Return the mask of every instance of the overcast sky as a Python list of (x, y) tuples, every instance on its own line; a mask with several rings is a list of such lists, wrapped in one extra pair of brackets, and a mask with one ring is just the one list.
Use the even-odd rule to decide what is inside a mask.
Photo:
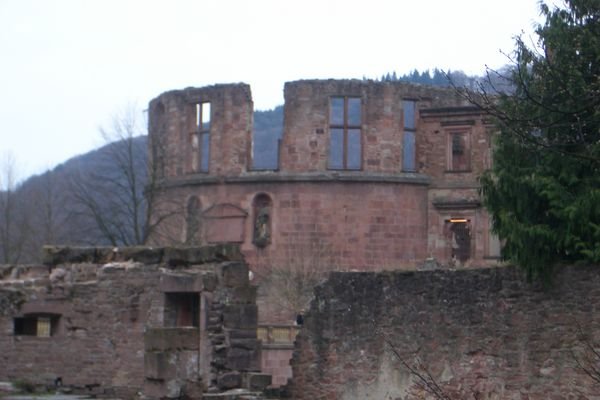
[(377, 78), (387, 72), (405, 73), (415, 69), (443, 69), (462, 70), (469, 74), (482, 74), (486, 66), (498, 67), (508, 62), (501, 51), (510, 52), (514, 47), (513, 37), (523, 31), (530, 37), (534, 22), (539, 19), (538, 0), (339, 0), (251, 0), (160, 0), (0, 0), (0, 156), (13, 153), (21, 177), (42, 172), (71, 157), (88, 151), (103, 144), (97, 128), (109, 125), (111, 116), (133, 103), (143, 110), (152, 98), (167, 90), (229, 82), (245, 82), (251, 85), (256, 109), (269, 109), (283, 102), (283, 83), (291, 80), (320, 78)]

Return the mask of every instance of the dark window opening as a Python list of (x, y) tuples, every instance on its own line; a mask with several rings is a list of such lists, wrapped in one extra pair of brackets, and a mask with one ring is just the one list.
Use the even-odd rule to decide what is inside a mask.
[(404, 123), (403, 140), (403, 161), (402, 169), (405, 171), (415, 171), (415, 143), (416, 133), (415, 116), (416, 102), (411, 100), (405, 100), (403, 103), (403, 119)]
[(470, 220), (461, 218), (450, 219), (451, 247), (451, 257), (461, 262), (465, 262), (471, 258), (471, 241)]
[(283, 106), (279, 106), (271, 110), (254, 112), (254, 122), (252, 142), (252, 170), (277, 170), (279, 167), (279, 156), (283, 131)]
[(199, 310), (200, 302), (198, 293), (165, 293), (165, 315), (164, 322), (166, 327), (199, 327)]
[(209, 102), (195, 104), (195, 120), (194, 129), (191, 135), (192, 153), (192, 168), (193, 172), (209, 172), (210, 142), (211, 110), (211, 106)]
[(21, 317), (14, 318), (13, 323), (13, 334), (19, 336), (26, 336), (49, 337), (54, 336), (56, 333), (58, 328), (59, 316), (53, 315), (43, 315), (28, 315)]
[(331, 97), (330, 102), (329, 125), (330, 129), (329, 169), (344, 169), (359, 170), (361, 167), (362, 155), (362, 137), (361, 133), (362, 123), (362, 110), (361, 99), (357, 97)]
[(267, 194), (260, 194), (255, 197), (253, 204), (254, 216), (254, 223), (253, 242), (257, 247), (264, 248), (271, 242), (271, 231), (272, 209), (272, 200)]
[(466, 132), (452, 132), (449, 137), (449, 145), (448, 158), (449, 162), (448, 169), (451, 171), (470, 171), (470, 147), (469, 134)]

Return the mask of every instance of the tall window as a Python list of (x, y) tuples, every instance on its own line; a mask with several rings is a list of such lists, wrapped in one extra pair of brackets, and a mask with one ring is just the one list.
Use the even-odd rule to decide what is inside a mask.
[(469, 171), (471, 167), (470, 162), (470, 137), (469, 132), (450, 132), (448, 139), (448, 170), (458, 172), (465, 171)]
[(330, 100), (330, 111), (329, 122), (330, 132), (329, 169), (348, 169), (357, 170), (361, 168), (362, 149), (361, 148), (361, 128), (362, 122), (361, 99), (357, 97), (332, 97)]
[(402, 169), (405, 171), (415, 171), (415, 135), (416, 131), (415, 116), (415, 108), (416, 102), (411, 100), (405, 100), (403, 103), (403, 118), (404, 122), (403, 139), (403, 160)]
[(208, 172), (209, 168), (210, 144), (210, 128), (211, 108), (209, 102), (204, 102), (202, 103), (196, 104), (195, 115), (195, 125), (194, 130), (192, 133), (192, 147), (193, 151), (192, 162), (192, 170), (195, 172)]
[(264, 248), (271, 242), (271, 234), (272, 200), (267, 194), (260, 194), (255, 197), (253, 204), (254, 212), (254, 227), (253, 242), (257, 247)]

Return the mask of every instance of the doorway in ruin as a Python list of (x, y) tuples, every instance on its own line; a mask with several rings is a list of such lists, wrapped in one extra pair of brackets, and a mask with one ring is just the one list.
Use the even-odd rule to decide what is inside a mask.
[(463, 263), (470, 259), (471, 255), (471, 237), (470, 220), (463, 218), (453, 218), (448, 221), (450, 225), (451, 243), (451, 258), (459, 261)]
[(198, 293), (165, 293), (164, 323), (166, 327), (199, 327), (199, 312), (200, 302)]

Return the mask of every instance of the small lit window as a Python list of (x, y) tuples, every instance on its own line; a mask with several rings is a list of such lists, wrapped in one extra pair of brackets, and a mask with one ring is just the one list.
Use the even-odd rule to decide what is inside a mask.
[(27, 316), (14, 318), (13, 323), (13, 334), (19, 336), (26, 336), (49, 337), (55, 335), (58, 326), (59, 316), (53, 315), (25, 315)]
[(361, 168), (362, 150), (361, 140), (362, 114), (361, 99), (357, 97), (332, 97), (330, 100), (330, 116), (329, 120), (330, 132), (329, 165), (329, 169), (348, 169), (357, 170)]
[(404, 123), (403, 140), (403, 161), (402, 169), (405, 171), (415, 171), (415, 137), (416, 133), (415, 114), (416, 102), (411, 100), (405, 100), (403, 103), (403, 119)]
[(191, 144), (193, 152), (192, 159), (192, 170), (195, 172), (209, 172), (210, 146), (210, 137), (211, 115), (211, 106), (209, 102), (195, 104), (195, 120), (194, 129), (191, 134)]
[(37, 322), (37, 336), (40, 337), (50, 337), (51, 335), (51, 322), (50, 318), (46, 317), (38, 317)]
[(448, 149), (448, 170), (453, 171), (470, 171), (470, 137), (468, 132), (452, 132), (449, 134)]

